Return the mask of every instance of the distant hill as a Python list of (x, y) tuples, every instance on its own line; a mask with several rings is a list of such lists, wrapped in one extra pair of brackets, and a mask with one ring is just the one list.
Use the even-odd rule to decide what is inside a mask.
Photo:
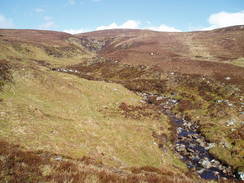
[(98, 40), (107, 43), (99, 53), (104, 56), (120, 60), (125, 62), (138, 63), (145, 63), (149, 64), (152, 60), (153, 62), (174, 61), (192, 61), (196, 60), (203, 61), (232, 62), (237, 59), (244, 57), (244, 25), (242, 26), (237, 26), (218, 29), (210, 31), (184, 32), (178, 32), (174, 33), (168, 32), (158, 32), (146, 30), (117, 29), (113, 30), (106, 30), (77, 34), (76, 37)]
[[(105, 30), (85, 33), (74, 35), (80, 38), (86, 40), (88, 39), (96, 45), (94, 49), (99, 48), (97, 51), (98, 55), (123, 63), (135, 65), (141, 64), (150, 65), (156, 65), (166, 72), (178, 72), (188, 74), (198, 74), (207, 75), (219, 79), (229, 76), (233, 78), (232, 82), (237, 83), (241, 83), (240, 78), (244, 77), (243, 68), (237, 67), (236, 66), (244, 67), (244, 25), (229, 27), (208, 31), (184, 32), (170, 33), (172, 32), (158, 32), (146, 30), (117, 29), (113, 30)], [(99, 43), (101, 46), (97, 46)]]

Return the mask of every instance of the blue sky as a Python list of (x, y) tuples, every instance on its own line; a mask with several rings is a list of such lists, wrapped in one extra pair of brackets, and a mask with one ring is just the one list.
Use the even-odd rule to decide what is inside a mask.
[(186, 31), (212, 29), (227, 26), (244, 24), (244, 0), (0, 0), (0, 28), (36, 29), (40, 29), (64, 31), (73, 33), (113, 28), (134, 28), (149, 29), (161, 31)]

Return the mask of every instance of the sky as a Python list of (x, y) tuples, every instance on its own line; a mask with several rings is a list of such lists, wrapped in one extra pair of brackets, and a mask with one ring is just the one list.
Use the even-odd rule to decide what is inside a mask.
[(244, 0), (0, 0), (0, 28), (27, 29), (37, 29), (61, 31), (68, 32), (73, 34), (83, 32), (98, 30), (117, 28), (146, 29), (161, 31), (177, 32), (184, 31), (207, 30), (235, 25), (244, 25)]

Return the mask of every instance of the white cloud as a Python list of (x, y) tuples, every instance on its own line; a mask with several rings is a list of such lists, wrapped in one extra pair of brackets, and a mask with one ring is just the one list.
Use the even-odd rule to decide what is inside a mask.
[(89, 32), (87, 30), (83, 29), (67, 29), (62, 31), (65, 32), (72, 34), (76, 34), (80, 33)]
[(43, 13), (45, 10), (41, 8), (37, 8), (33, 10), (37, 13)]
[(147, 29), (156, 31), (165, 32), (180, 32), (182, 31), (171, 26), (168, 26), (163, 24), (157, 27), (150, 27), (145, 29)]
[[(140, 22), (133, 20), (129, 20), (123, 23), (124, 24), (119, 25), (116, 23), (115, 22), (109, 25), (100, 26), (95, 29), (97, 30), (99, 30), (114, 29), (145, 29), (157, 31), (168, 32), (180, 32), (182, 31), (173, 27), (169, 26), (163, 24), (157, 27), (148, 27), (140, 26), (141, 24)], [(147, 21), (146, 24), (151, 24), (151, 22), (149, 21)]]
[(72, 5), (74, 5), (76, 2), (76, 0), (68, 0), (68, 3)]
[(209, 27), (202, 29), (205, 30), (210, 30), (223, 27), (238, 25), (243, 25), (244, 23), (244, 11), (239, 11), (241, 12), (228, 13), (230, 12), (220, 12), (213, 14), (209, 16), (208, 21), (210, 25)]
[(115, 22), (109, 25), (105, 25), (97, 27), (96, 30), (100, 30), (111, 29), (138, 29), (140, 24), (140, 22), (133, 20), (129, 20), (123, 23), (124, 24), (119, 25), (116, 23)]
[(43, 29), (47, 30), (52, 29), (56, 27), (56, 25), (52, 19), (51, 17), (47, 16), (45, 16), (44, 19), (45, 22), (43, 24), (39, 25), (39, 29)]
[(2, 15), (0, 15), (0, 28), (14, 28), (14, 25), (11, 19), (9, 19)]
[[(100, 26), (96, 28), (96, 30), (100, 30), (113, 29), (135, 29), (139, 28), (140, 23), (136, 21), (132, 20), (129, 20), (125, 22), (120, 25), (116, 23), (113, 23), (109, 25)], [(76, 34), (85, 32), (89, 32), (89, 30), (81, 28), (82, 29), (67, 29), (63, 31), (71, 34)]]

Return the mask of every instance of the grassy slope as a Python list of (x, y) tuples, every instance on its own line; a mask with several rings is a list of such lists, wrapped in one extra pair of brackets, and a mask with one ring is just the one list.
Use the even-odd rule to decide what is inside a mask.
[(20, 59), (24, 61), (28, 60), (45, 62), (45, 64), (59, 65), (63, 65), (68, 63), (72, 64), (80, 62), (95, 55), (83, 47), (78, 39), (70, 34), (60, 32), (48, 31), (24, 30), (0, 30), (0, 50), (1, 48), (0, 59), (12, 61), (17, 61)]
[(131, 119), (125, 119), (122, 115), (105, 116), (102, 111), (106, 107), (112, 110), (117, 110), (120, 103), (124, 102), (130, 104), (138, 105), (139, 98), (135, 95), (119, 85), (93, 81), (89, 81), (65, 74), (48, 71), (46, 69), (37, 67), (31, 70), (26, 67), (14, 72), (14, 85), (7, 85), (1, 95), (2, 101), (0, 106), (1, 110), (1, 138), (6, 139), (11, 142), (23, 144), (31, 149), (41, 149), (46, 151), (50, 151), (75, 157), (81, 157), (84, 155), (93, 155), (106, 160), (111, 163), (122, 166), (140, 165), (150, 165), (158, 167), (163, 164), (162, 153), (154, 143), (152, 132), (157, 130), (163, 126), (167, 131), (167, 121), (164, 117), (159, 121), (148, 119), (139, 121)]
[[(152, 115), (146, 116), (141, 116), (139, 111), (140, 120), (133, 118), (134, 113), (125, 116), (119, 106), (123, 103), (132, 106), (137, 106), (142, 105), (139, 97), (132, 92), (117, 84), (94, 81), (90, 81), (67, 74), (54, 72), (45, 66), (57, 66), (78, 63), (84, 58), (90, 58), (93, 54), (83, 48), (79, 48), (74, 57), (63, 54), (70, 54), (69, 51), (63, 53), (55, 48), (54, 55), (46, 51), (46, 47), (51, 46), (41, 42), (34, 43), (26, 40), (16, 41), (8, 41), (13, 38), (4, 37), (0, 45), (5, 51), (0, 53), (0, 58), (7, 60), (12, 67), (11, 71), (12, 75), (12, 82), (6, 82), (4, 87), (0, 94), (0, 140), (13, 144), (18, 144), (22, 146), (25, 151), (33, 151), (34, 153), (39, 150), (51, 153), (55, 153), (74, 158), (80, 158), (84, 156), (88, 156), (94, 159), (98, 162), (103, 162), (104, 166), (110, 166), (116, 168), (142, 167), (145, 166), (159, 168), (165, 167), (166, 171), (173, 172), (176, 177), (187, 171), (185, 166), (172, 152), (170, 142), (164, 142), (166, 151), (164, 152), (158, 148), (158, 140), (151, 135), (154, 134), (160, 135), (163, 134), (170, 135), (168, 120), (164, 115), (160, 115), (157, 119), (152, 116), (157, 112), (152, 109), (144, 107)], [(11, 160), (10, 156), (3, 150), (0, 157), (0, 169), (2, 169), (1, 175), (8, 179), (8, 173), (2, 170), (18, 171), (18, 161), (13, 161), (14, 165), (8, 168), (8, 164)], [(28, 180), (27, 178), (33, 176), (28, 169), (23, 171), (24, 180)], [(23, 159), (23, 163), (27, 163), (30, 168), (35, 168), (33, 164), (30, 165)], [(64, 46), (73, 47), (73, 42)], [(17, 175), (11, 174), (9, 180)], [(13, 155), (17, 158), (21, 152), (17, 155)], [(59, 45), (56, 47), (61, 47), (64, 45)], [(14, 149), (14, 153), (19, 151)], [(48, 166), (53, 166), (47, 162)]]

